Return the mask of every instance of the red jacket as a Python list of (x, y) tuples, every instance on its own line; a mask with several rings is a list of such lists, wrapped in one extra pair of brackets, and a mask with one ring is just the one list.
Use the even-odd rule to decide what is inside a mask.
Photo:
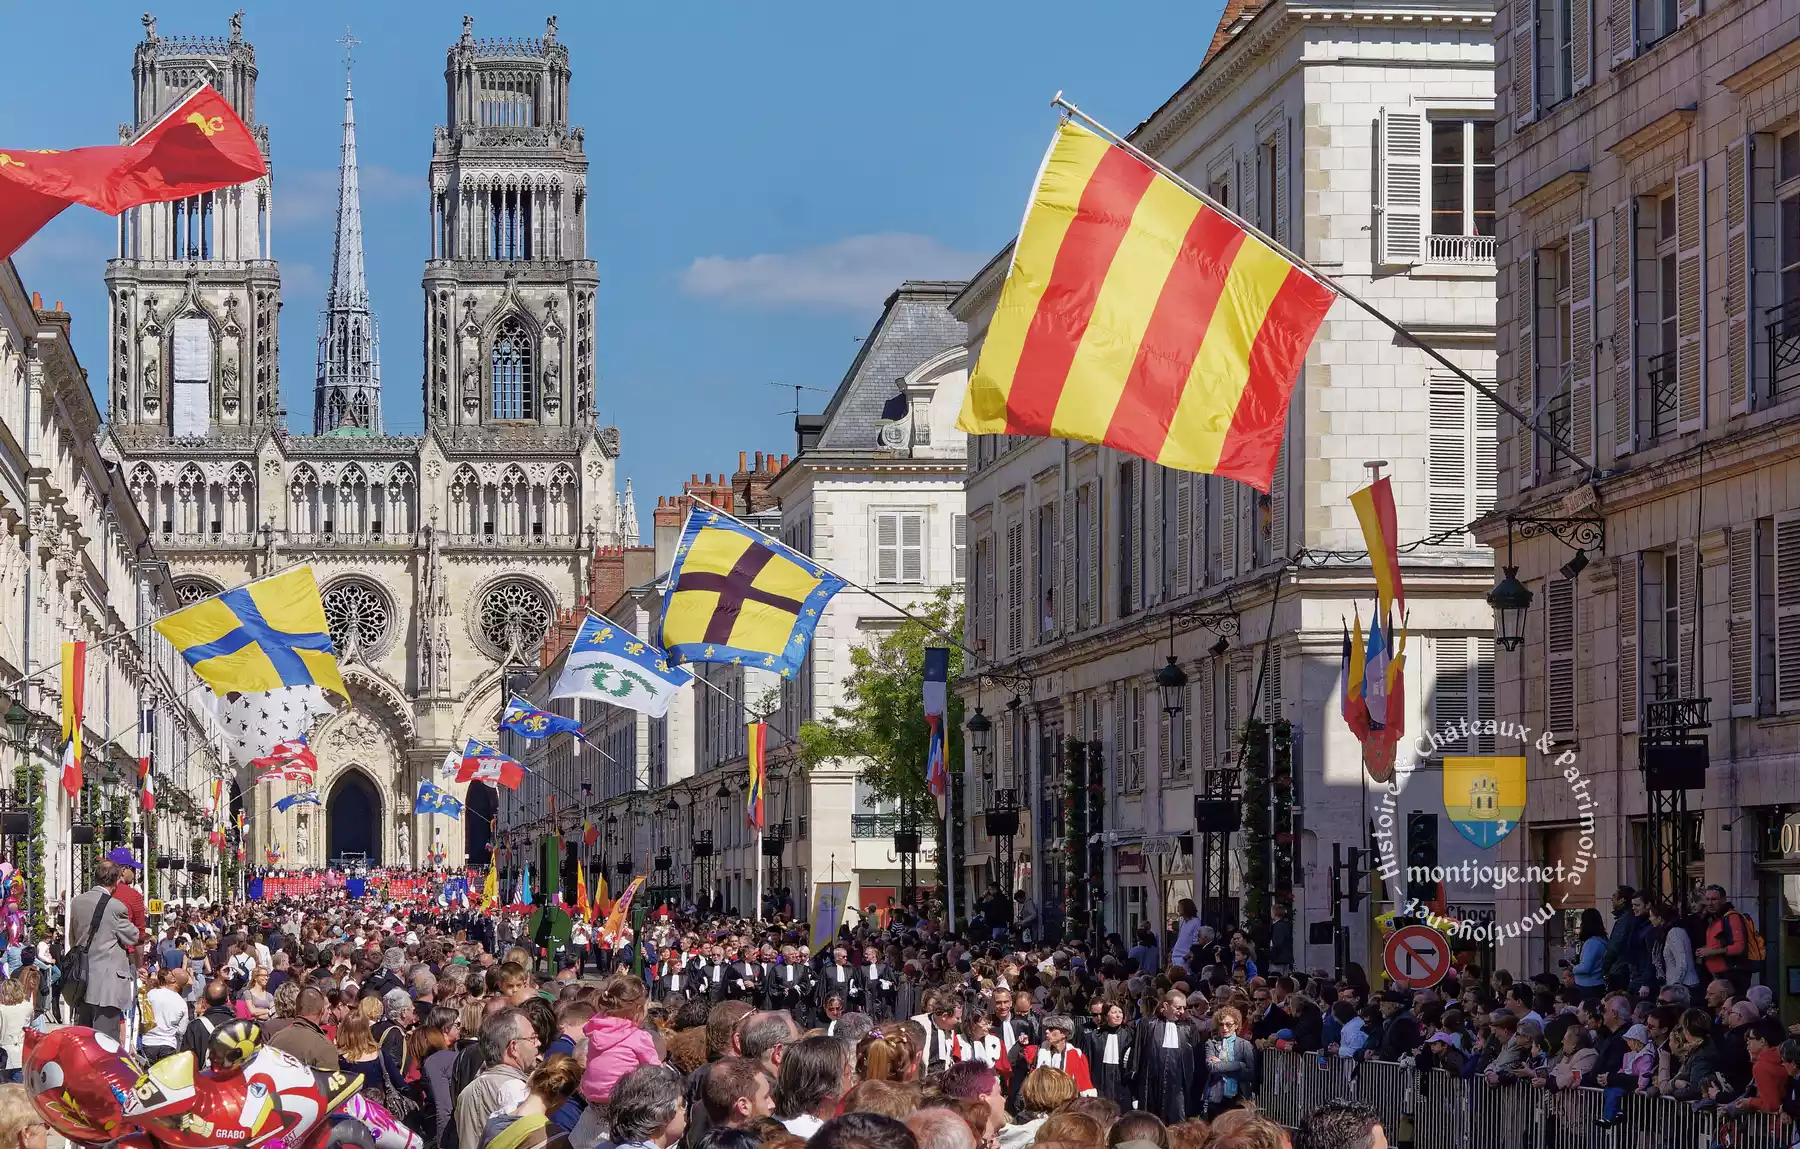
[(1753, 1061), (1753, 1086), (1752, 1095), (1745, 1098), (1743, 1104), (1745, 1108), (1766, 1112), (1773, 1112), (1779, 1109), (1786, 1090), (1789, 1079), (1776, 1047), (1766, 1046)]
[(1708, 956), (1702, 960), (1706, 969), (1715, 975), (1723, 973), (1733, 965), (1741, 963), (1747, 951), (1748, 933), (1747, 919), (1737, 909), (1729, 909), (1717, 918), (1707, 924), (1704, 932), (1703, 948), (1724, 948), (1725, 954)]
[(1061, 1069), (1073, 1079), (1079, 1094), (1085, 1096), (1097, 1096), (1097, 1091), (1093, 1085), (1086, 1055), (1072, 1044), (1067, 1044), (1059, 1055), (1047, 1046), (1023, 1046), (1023, 1065), (1027, 1075), (1033, 1068), (1048, 1067)]

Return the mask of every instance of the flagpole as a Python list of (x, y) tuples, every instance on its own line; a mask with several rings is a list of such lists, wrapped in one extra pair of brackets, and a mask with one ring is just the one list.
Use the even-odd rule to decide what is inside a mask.
[(1512, 417), (1559, 454), (1569, 457), (1593, 481), (1601, 477), (1602, 471), (1566, 442), (1538, 426), (1537, 421), (1499, 394), (1495, 387), (1482, 383), (1404, 326), (1391, 318), (1336, 279), (1297, 254), (1129, 141), (1063, 98), (1060, 90), (1050, 104), (1091, 127), (1103, 136), (1258, 239), (1320, 283), (1327, 286), (1427, 356)]

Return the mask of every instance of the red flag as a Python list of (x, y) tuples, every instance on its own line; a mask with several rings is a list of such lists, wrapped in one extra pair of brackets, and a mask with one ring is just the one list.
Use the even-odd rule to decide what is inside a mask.
[(207, 85), (182, 102), (130, 144), (87, 147), (66, 151), (0, 150), (0, 259), (9, 256), (69, 204), (81, 203), (112, 215), (142, 204), (172, 200), (246, 182), (267, 174), (267, 165), (251, 132), (217, 91)]
[(154, 782), (154, 778), (150, 768), (150, 758), (143, 757), (138, 760), (142, 787), (141, 794), (142, 806), (145, 812), (153, 812), (156, 804)]

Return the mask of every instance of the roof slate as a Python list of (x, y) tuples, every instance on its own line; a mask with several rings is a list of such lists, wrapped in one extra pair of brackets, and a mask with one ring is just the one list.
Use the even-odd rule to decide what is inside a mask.
[(963, 281), (905, 281), (887, 300), (883, 310), (824, 411), (825, 427), (817, 446), (823, 450), (876, 449), (883, 406), (900, 391), (898, 381), (921, 364), (944, 351), (965, 343), (966, 327), (947, 310), (947, 305), (967, 284)]

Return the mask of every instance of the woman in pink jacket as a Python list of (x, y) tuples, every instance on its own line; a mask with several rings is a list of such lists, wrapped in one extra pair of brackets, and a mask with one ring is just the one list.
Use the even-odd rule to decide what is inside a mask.
[(581, 1094), (591, 1104), (607, 1103), (617, 1082), (630, 1071), (641, 1066), (662, 1064), (653, 1037), (644, 1027), (649, 999), (645, 984), (639, 978), (617, 973), (602, 986), (597, 1014), (582, 1029), (587, 1042), (586, 1064), (581, 1086)]

